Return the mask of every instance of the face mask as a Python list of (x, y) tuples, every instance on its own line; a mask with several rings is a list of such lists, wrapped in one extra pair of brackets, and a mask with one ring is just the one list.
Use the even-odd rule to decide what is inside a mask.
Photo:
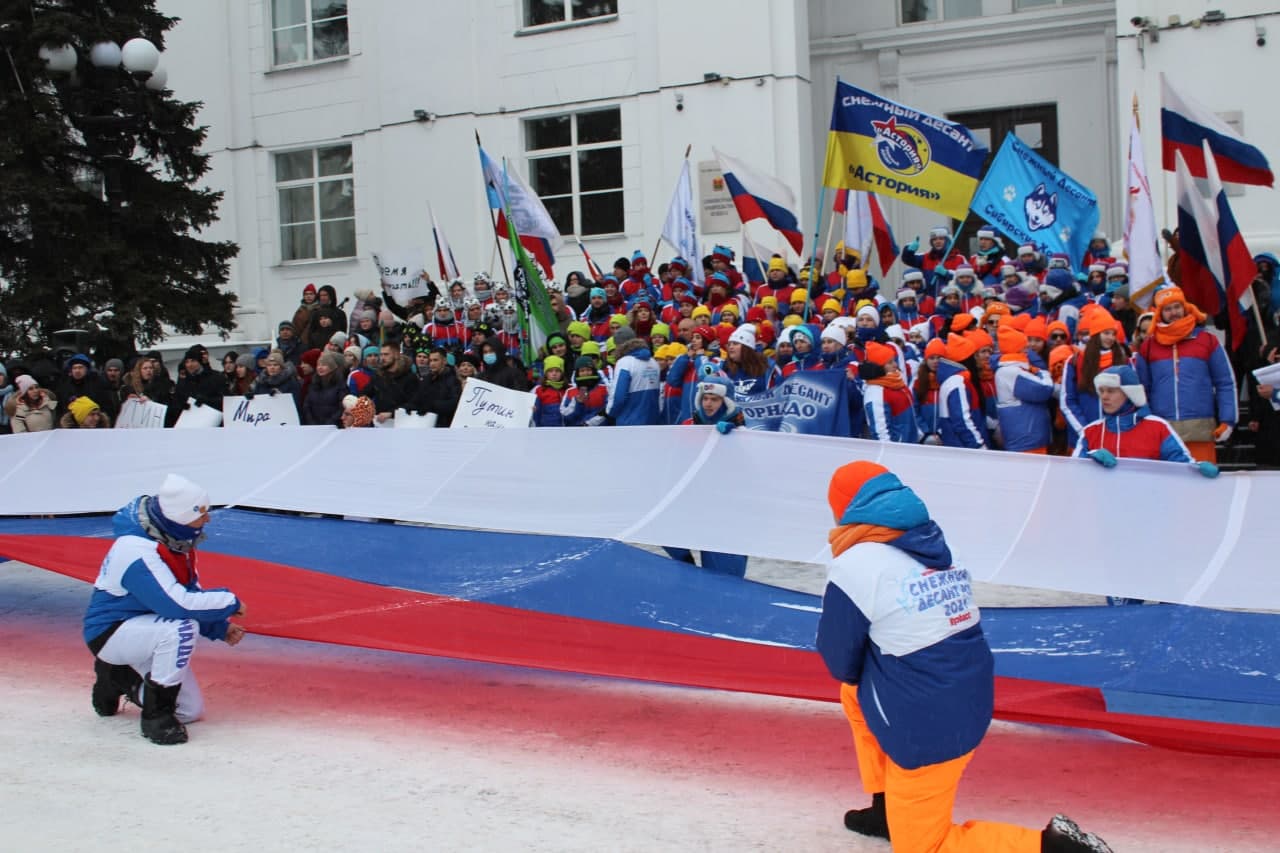
[(496, 364), (497, 359), (497, 355), (492, 352), (488, 352), (483, 355), (483, 360), (486, 365), (492, 365)]

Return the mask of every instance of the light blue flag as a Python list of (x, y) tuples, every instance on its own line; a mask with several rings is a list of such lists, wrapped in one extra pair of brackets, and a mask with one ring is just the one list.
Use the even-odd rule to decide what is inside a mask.
[(1042, 158), (1010, 132), (992, 162), (970, 205), (972, 211), (1021, 245), (1031, 244), (1044, 254), (1064, 253), (1070, 258), (1073, 269), (1079, 269), (1099, 219), (1098, 203), (1094, 193)]

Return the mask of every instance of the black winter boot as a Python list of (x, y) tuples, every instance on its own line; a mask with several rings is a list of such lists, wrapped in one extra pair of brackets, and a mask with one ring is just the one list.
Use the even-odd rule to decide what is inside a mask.
[(182, 744), (187, 742), (188, 736), (185, 727), (175, 716), (177, 700), (181, 685), (165, 686), (157, 684), (148, 678), (145, 686), (141, 725), (142, 734), (154, 743), (162, 745)]
[(95, 657), (94, 669), (96, 678), (92, 691), (92, 702), (95, 712), (101, 716), (112, 716), (119, 712), (121, 695), (134, 704), (140, 706), (139, 692), (143, 679), (132, 667), (125, 665), (111, 665)]
[(889, 836), (884, 792), (872, 794), (872, 804), (869, 808), (851, 810), (845, 813), (844, 821), (846, 828), (854, 832), (864, 835), (881, 838), (888, 840)]
[(1107, 843), (1093, 834), (1083, 831), (1074, 821), (1062, 815), (1058, 815), (1053, 818), (1042, 832), (1041, 853), (1114, 853)]

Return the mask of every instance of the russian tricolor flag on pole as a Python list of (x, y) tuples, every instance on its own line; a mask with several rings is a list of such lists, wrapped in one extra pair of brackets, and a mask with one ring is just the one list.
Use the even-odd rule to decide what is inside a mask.
[(450, 246), (434, 215), (432, 207), (428, 204), (429, 212), (436, 249), (438, 264), (442, 281), (450, 282), (461, 277), (458, 267)]
[(845, 189), (839, 189), (836, 194), (833, 210), (846, 216), (844, 238), (845, 245), (856, 250), (864, 256), (863, 267), (871, 267), (866, 257), (870, 250), (874, 247), (878, 259), (882, 277), (886, 275), (898, 257), (899, 250), (888, 222), (874, 193)]
[(774, 228), (781, 233), (799, 257), (802, 253), (804, 239), (794, 210), (796, 206), (794, 194), (786, 185), (774, 178), (751, 170), (742, 163), (713, 149), (721, 166), (726, 186), (732, 196), (736, 208), (743, 223), (756, 219), (764, 219)]
[(1178, 206), (1180, 282), (1184, 292), (1192, 302), (1210, 314), (1219, 314), (1225, 301), (1228, 308), (1232, 350), (1238, 348), (1243, 341), (1246, 330), (1245, 311), (1252, 308), (1251, 284), (1257, 270), (1231, 211), (1207, 140), (1203, 157), (1208, 166), (1208, 179), (1211, 198), (1207, 200), (1200, 195), (1180, 150), (1175, 155), (1175, 164)]
[(1180, 152), (1192, 177), (1207, 178), (1206, 155), (1201, 143), (1206, 143), (1223, 181), (1240, 184), (1274, 186), (1274, 177), (1266, 158), (1258, 148), (1249, 144), (1208, 108), (1177, 92), (1162, 73), (1161, 78), (1162, 101), (1161, 116), (1163, 169), (1175, 172), (1175, 156)]

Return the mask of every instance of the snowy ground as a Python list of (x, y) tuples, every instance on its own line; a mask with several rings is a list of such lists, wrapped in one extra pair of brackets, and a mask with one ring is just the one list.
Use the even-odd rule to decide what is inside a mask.
[[(219, 851), (329, 850), (732, 851), (888, 851), (888, 844), (852, 836), (840, 824), (844, 809), (862, 804), (846, 724), (837, 705), (641, 684), (251, 637), (234, 650), (218, 643), (200, 647), (197, 662), (209, 706), (207, 719), (192, 726), (189, 745), (154, 747), (139, 737), (136, 708), (103, 720), (89, 708), (90, 659), (78, 636), (86, 585), (8, 562), (0, 571), (0, 850), (116, 851), (198, 846)], [(1056, 811), (1064, 811), (1123, 851), (1274, 851), (1280, 834), (1280, 761), (1227, 759), (1153, 749), (1099, 734), (996, 723), (965, 776), (956, 810), (957, 819), (990, 818), (1040, 826)]]

